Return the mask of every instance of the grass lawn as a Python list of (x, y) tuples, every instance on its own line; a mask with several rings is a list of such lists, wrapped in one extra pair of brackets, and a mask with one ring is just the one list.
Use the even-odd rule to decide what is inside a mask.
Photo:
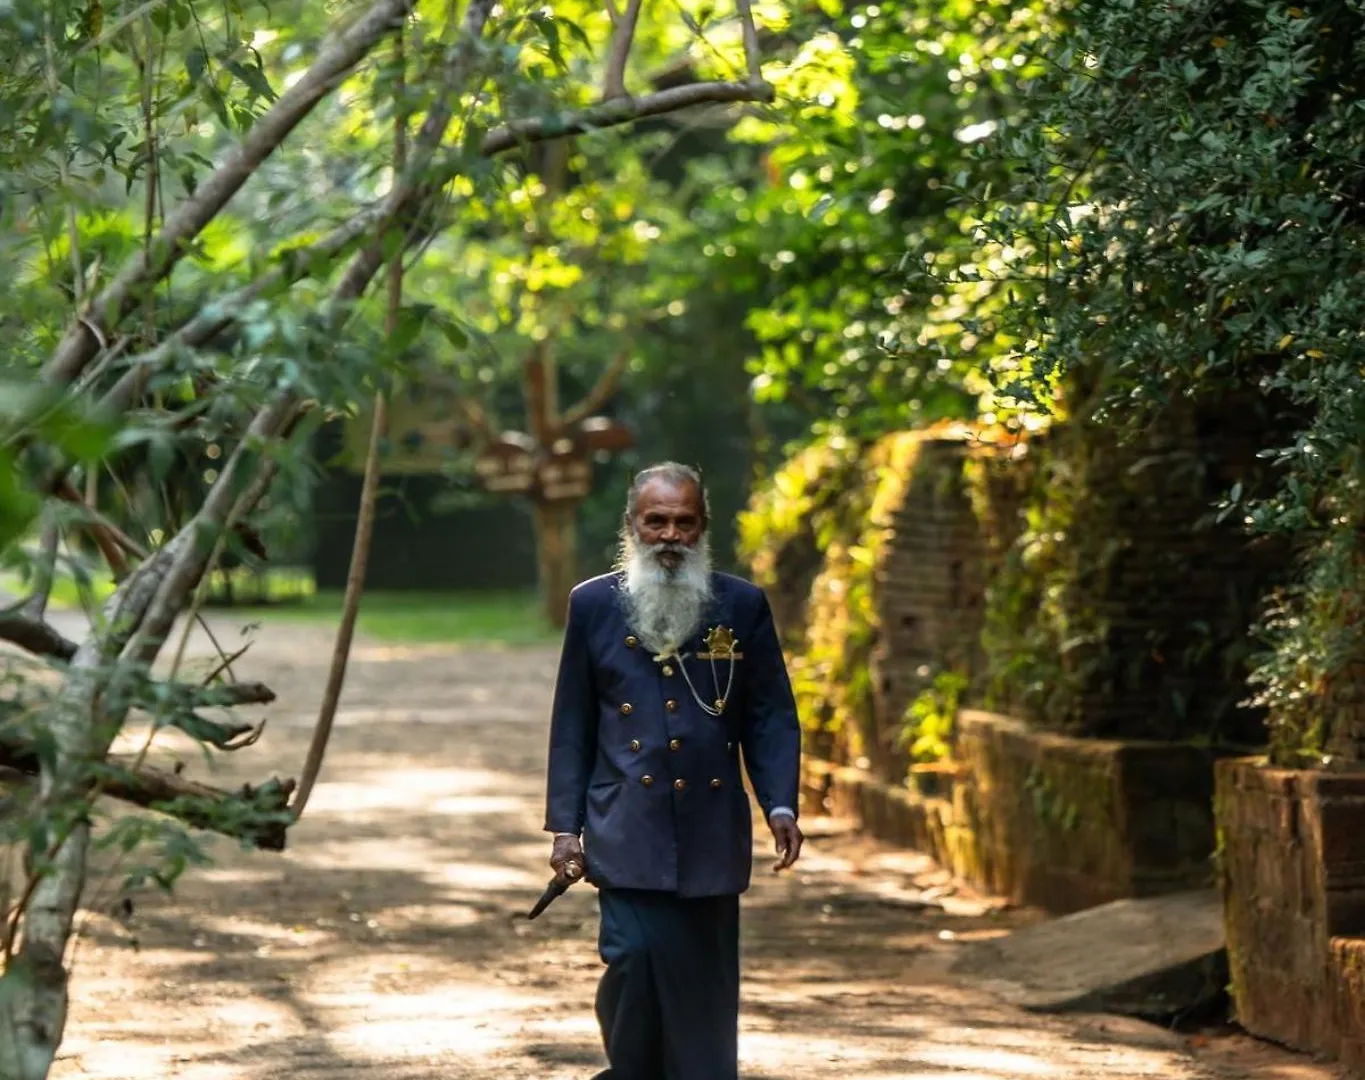
[[(361, 601), (357, 627), (360, 633), (383, 641), (409, 643), (461, 643), (495, 645), (557, 644), (560, 636), (542, 615), (539, 597), (534, 593), (448, 593), (366, 592)], [(336, 623), (341, 613), (342, 592), (323, 591), (298, 602), (266, 607), (220, 609), (245, 619), (276, 622), (298, 621)]]
[[(357, 628), (362, 635), (394, 643), (461, 643), (512, 646), (558, 643), (560, 636), (543, 617), (539, 598), (534, 592), (484, 593), (366, 591), (361, 602)], [(234, 574), (242, 604), (229, 607), (210, 606), (207, 613), (248, 622), (300, 622), (335, 624), (341, 615), (342, 591), (315, 591), (308, 573), (285, 570), (271, 572), (263, 581)], [(79, 607), (79, 589), (68, 577), (57, 580), (49, 603), (53, 610)], [(0, 573), (0, 594), (23, 595), (25, 590), (16, 575)], [(100, 602), (113, 591), (113, 582), (103, 576), (92, 583), (95, 599)], [(269, 596), (273, 603), (254, 605), (249, 601), (252, 594)], [(222, 574), (216, 576), (215, 585), (222, 585)]]

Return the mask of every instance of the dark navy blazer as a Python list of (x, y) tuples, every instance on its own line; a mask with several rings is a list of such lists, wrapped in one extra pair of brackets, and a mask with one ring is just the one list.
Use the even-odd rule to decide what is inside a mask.
[(583, 835), (588, 880), (599, 887), (668, 891), (688, 898), (745, 892), (751, 877), (752, 827), (750, 803), (742, 781), (740, 752), (765, 819), (775, 806), (798, 807), (800, 735), (794, 700), (768, 601), (760, 588), (737, 577), (713, 574), (713, 599), (694, 638), (678, 647), (692, 685), (708, 704), (724, 694), (729, 663), (702, 659), (707, 635), (715, 626), (730, 630), (736, 639), (733, 681), (722, 716), (711, 716), (698, 706), (676, 660), (657, 662), (625, 620), (621, 578), (613, 573), (581, 583), (572, 593), (551, 719), (546, 830)]

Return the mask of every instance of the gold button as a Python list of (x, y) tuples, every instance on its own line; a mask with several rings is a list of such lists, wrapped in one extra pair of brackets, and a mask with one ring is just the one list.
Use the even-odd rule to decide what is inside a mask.
[(630, 749), (635, 752), (641, 751), (642, 746), (641, 742), (638, 740), (632, 740), (629, 745)]
[(645, 787), (651, 786), (654, 781), (651, 775), (645, 774), (647, 775), (642, 776), (640, 781)]
[(674, 700), (670, 699), (665, 703), (668, 711), (673, 712), (677, 711), (678, 703)]
[(674, 669), (669, 665), (665, 665), (662, 669), (662, 674), (665, 676), (672, 676), (674, 673)]
[(710, 781), (710, 787), (713, 789), (719, 789), (722, 785), (722, 781), (717, 778)]
[(630, 715), (633, 711), (633, 705), (628, 702), (621, 704), (620, 709), (621, 714), (626, 715)]
[(681, 740), (674, 738), (669, 743), (669, 749), (672, 751), (678, 751), (681, 747)]
[(680, 779), (675, 780), (674, 785), (675, 790), (681, 792), (686, 789), (687, 785), (685, 780), (680, 778)]
[(628, 648), (635, 648), (638, 643), (638, 639), (633, 635), (628, 635), (625, 639), (625, 643)]

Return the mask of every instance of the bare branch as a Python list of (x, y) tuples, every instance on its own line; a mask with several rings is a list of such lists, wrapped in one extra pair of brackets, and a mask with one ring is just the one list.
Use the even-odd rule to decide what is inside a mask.
[(137, 304), (143, 292), (167, 276), (205, 226), (221, 211), (251, 175), (309, 113), (385, 36), (397, 29), (414, 6), (416, 0), (378, 0), (369, 11), (332, 40), (301, 79), (283, 93), (221, 166), (167, 219), (148, 251), (131, 258), (111, 283), (93, 299), (83, 317), (74, 321), (43, 370), (43, 378), (50, 384), (68, 384), (81, 373), (111, 331)]
[(622, 350), (603, 371), (590, 391), (577, 403), (564, 411), (559, 422), (559, 428), (563, 430), (574, 426), (596, 413), (609, 399), (617, 386), (629, 363), (629, 350)]
[(179, 683), (150, 683), (140, 689), (135, 703), (154, 716), (160, 724), (175, 727), (191, 737), (223, 751), (235, 751), (254, 744), (260, 736), (264, 723), (258, 725), (244, 721), (219, 722), (200, 716), (195, 710), (199, 708), (224, 708), (248, 704), (269, 704), (276, 699), (275, 692), (262, 683), (254, 682), (203, 687)]
[[(68, 200), (66, 212), (69, 255), (72, 266), (72, 294), (77, 312), (81, 308), (84, 298), (84, 272), (77, 219), (76, 202)], [(52, 14), (49, 10), (44, 19), (44, 41), (48, 90), (54, 100), (59, 96), (60, 88), (55, 52)], [(64, 144), (58, 152), (58, 164), (59, 178), (63, 191), (70, 192), (70, 175), (69, 160)]]
[(613, 0), (605, 0), (605, 5), (610, 20), (614, 27), (618, 24), (621, 17), (620, 12)]
[(505, 125), (490, 132), (483, 141), (481, 149), (484, 156), (493, 156), (526, 144), (623, 125), (648, 117), (670, 113), (696, 105), (741, 102), (766, 102), (774, 99), (774, 88), (768, 83), (708, 81), (670, 88), (637, 98), (618, 98), (581, 111), (564, 113), (557, 116), (533, 118)]
[(259, 705), (273, 703), (277, 698), (276, 693), (266, 684), (259, 682), (225, 684), (211, 687), (184, 687), (194, 707), (232, 707), (246, 705)]
[(737, 9), (740, 16), (748, 76), (751, 81), (762, 82), (761, 62), (757, 31), (750, 0), (736, 0)]
[(91, 535), (109, 566), (116, 580), (121, 580), (127, 577), (130, 571), (129, 554), (138, 557), (146, 557), (145, 550), (113, 524), (102, 517), (69, 480), (63, 479), (58, 486), (55, 493), (62, 500), (82, 507), (92, 519), (82, 524)]
[(493, 0), (469, 0), (458, 39), (451, 49), (443, 72), (441, 89), (415, 139), (415, 153), (384, 202), (384, 209), (375, 240), (351, 260), (330, 297), (329, 309), (332, 320), (343, 318), (350, 304), (361, 296), (381, 267), (383, 256), (382, 243), (386, 233), (395, 228), (406, 235), (398, 250), (405, 250), (419, 238), (411, 226), (442, 188), (458, 171), (458, 167), (437, 171), (436, 177), (430, 177), (432, 161), (443, 140), (476, 55), (476, 47), (493, 6)]
[(252, 642), (248, 642), (231, 654), (222, 653), (220, 661), (202, 681), (201, 686), (208, 686), (225, 670), (231, 673), (231, 665), (245, 654), (252, 647)]
[(603, 85), (603, 100), (609, 100), (626, 96), (625, 74), (641, 7), (641, 0), (629, 0), (623, 17), (613, 17), (614, 30)]
[(67, 639), (45, 621), (16, 611), (0, 613), (0, 639), (16, 645), (35, 655), (69, 661), (75, 656), (78, 647), (75, 643)]
[(387, 430), (387, 404), (382, 392), (375, 395), (371, 435), (366, 457), (360, 500), (342, 613), (318, 717), (300, 779), (299, 787), (290, 809), (296, 819), (302, 814), (317, 778), (339, 705), (372, 544), (374, 520), (381, 475), (379, 450)]
[[(388, 430), (387, 398), (381, 388), (375, 394), (370, 438), (367, 450), (352, 551), (342, 609), (321, 704), (297, 793), (290, 808), (295, 820), (302, 814), (321, 769), (322, 761), (340, 702), (369, 561), (380, 480), (380, 449)], [(406, 87), (404, 37), (400, 34), (395, 41), (396, 78), (393, 170), (401, 175), (407, 163), (407, 120), (402, 101)], [(403, 252), (401, 246), (389, 264), (386, 331), (391, 340), (398, 331), (403, 292)]]
[[(162, 718), (160, 726), (174, 727), (197, 741), (210, 745), (219, 750), (232, 751), (255, 743), (255, 725), (240, 721), (225, 723), (210, 720), (195, 713), (190, 712), (176, 714)], [(242, 744), (234, 742), (245, 735), (250, 737)]]
[(60, 536), (60, 530), (55, 516), (49, 507), (43, 524), (39, 551), (35, 567), (30, 595), (18, 609), (26, 616), (40, 621), (44, 618), (55, 579), (55, 572)]

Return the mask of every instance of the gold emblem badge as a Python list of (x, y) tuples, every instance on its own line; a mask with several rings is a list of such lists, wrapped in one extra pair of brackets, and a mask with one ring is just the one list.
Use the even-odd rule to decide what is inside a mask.
[(732, 631), (728, 627), (718, 626), (710, 630), (705, 640), (707, 652), (698, 656), (702, 659), (723, 660), (733, 660), (742, 655), (736, 652), (737, 641)]

